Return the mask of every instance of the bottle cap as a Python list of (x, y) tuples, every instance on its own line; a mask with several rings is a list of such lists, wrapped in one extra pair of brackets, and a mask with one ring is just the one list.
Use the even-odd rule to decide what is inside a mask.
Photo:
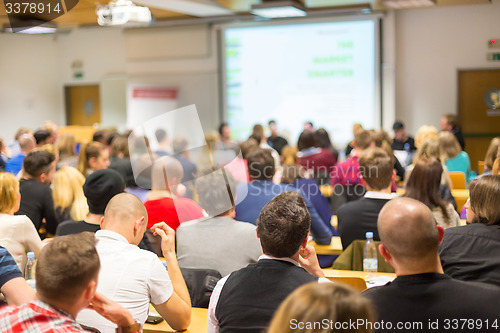
[(28, 252), (27, 254), (27, 258), (30, 259), (31, 258), (35, 258), (35, 256), (34, 252)]
[(368, 239), (369, 238), (373, 238), (373, 232), (366, 232), (366, 238)]

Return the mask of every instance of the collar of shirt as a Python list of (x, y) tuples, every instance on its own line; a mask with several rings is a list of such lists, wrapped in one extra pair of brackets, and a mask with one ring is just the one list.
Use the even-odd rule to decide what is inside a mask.
[(398, 196), (398, 194), (396, 193), (387, 193), (371, 191), (367, 191), (364, 196), (365, 198), (376, 199), (382, 199), (389, 200), (394, 198)]
[(128, 240), (123, 236), (120, 234), (113, 231), (107, 230), (98, 230), (96, 233), (96, 237), (99, 238), (105, 238), (113, 240), (122, 242), (128, 244), (129, 244)]
[(269, 259), (285, 261), (292, 263), (297, 266), (300, 267), (300, 264), (296, 261), (288, 257), (283, 257), (279, 258), (263, 254), (263, 255), (260, 256), (258, 260), (262, 260)]
[(72, 320), (74, 320), (74, 319), (71, 315), (60, 309), (57, 309), (53, 307), (49, 304), (37, 299), (34, 300), (30, 302), (34, 307), (35, 307), (43, 311), (39, 311), (47, 315), (61, 315), (65, 317), (67, 317)]

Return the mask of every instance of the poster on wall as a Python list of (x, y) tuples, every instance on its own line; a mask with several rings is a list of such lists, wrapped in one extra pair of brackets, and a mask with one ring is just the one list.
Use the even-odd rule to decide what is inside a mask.
[(178, 89), (174, 87), (151, 86), (129, 85), (127, 97), (127, 128), (133, 128), (155, 117), (178, 108)]

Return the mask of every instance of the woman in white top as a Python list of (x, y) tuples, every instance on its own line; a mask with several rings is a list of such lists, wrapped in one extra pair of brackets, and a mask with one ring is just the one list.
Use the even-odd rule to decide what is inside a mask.
[(8, 173), (0, 173), (0, 245), (6, 248), (10, 253), (16, 262), (22, 272), (24, 272), (26, 264), (28, 252), (34, 252), (36, 257), (42, 248), (43, 244), (31, 220), (26, 215), (14, 215), (19, 209), (21, 197), (19, 190), (19, 183), (15, 176)]
[(422, 158), (416, 163), (411, 175), (406, 186), (405, 197), (409, 197), (417, 200), (423, 203), (430, 208), (438, 224), (446, 228), (458, 226), (460, 222), (459, 216), (450, 202), (443, 200), (440, 196), (439, 190), (441, 177), (443, 170), (442, 164), (436, 159), (432, 158)]

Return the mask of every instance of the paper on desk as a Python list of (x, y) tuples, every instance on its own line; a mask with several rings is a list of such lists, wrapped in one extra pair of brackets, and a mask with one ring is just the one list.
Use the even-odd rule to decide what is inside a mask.
[(383, 275), (381, 276), (377, 276), (369, 278), (366, 279), (366, 284), (368, 288), (385, 285), (386, 284), (394, 280), (394, 277), (392, 277)]

